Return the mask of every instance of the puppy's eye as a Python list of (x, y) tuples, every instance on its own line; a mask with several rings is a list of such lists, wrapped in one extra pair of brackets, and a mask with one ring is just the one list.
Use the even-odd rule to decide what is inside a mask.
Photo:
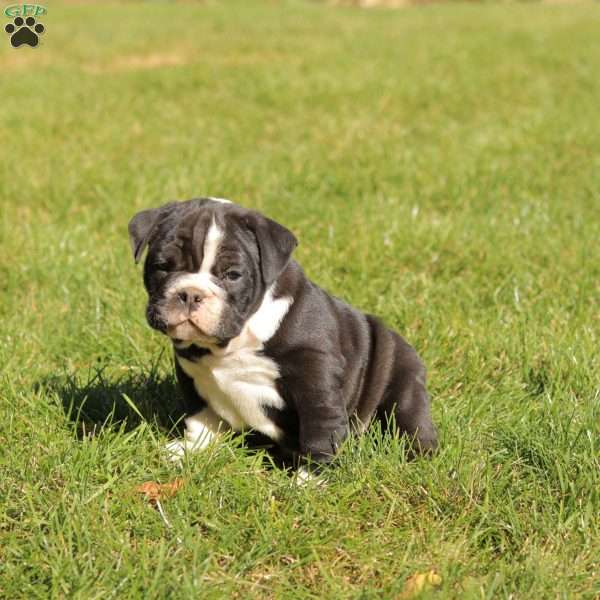
[(160, 271), (168, 271), (169, 269), (169, 264), (166, 262), (158, 262), (153, 265), (155, 269), (159, 270)]
[(240, 272), (233, 270), (229, 270), (224, 274), (224, 278), (229, 281), (235, 281), (239, 280), (242, 276)]

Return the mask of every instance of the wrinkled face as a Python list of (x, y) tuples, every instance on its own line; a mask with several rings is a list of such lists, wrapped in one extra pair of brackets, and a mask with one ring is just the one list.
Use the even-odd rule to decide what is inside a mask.
[(148, 293), (147, 320), (152, 327), (168, 335), (178, 344), (193, 343), (200, 346), (223, 345), (240, 334), (248, 318), (258, 309), (266, 291), (284, 269), (296, 244), (295, 238), (287, 229), (255, 212), (244, 209), (234, 204), (208, 199), (201, 199), (166, 205), (160, 208), (141, 212), (132, 219), (129, 226), (131, 243), (137, 261), (147, 245), (148, 252), (144, 268), (144, 283)]

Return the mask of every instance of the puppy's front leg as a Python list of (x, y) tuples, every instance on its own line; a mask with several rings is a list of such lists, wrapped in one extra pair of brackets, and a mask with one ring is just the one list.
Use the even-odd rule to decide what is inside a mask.
[(320, 390), (312, 390), (303, 394), (298, 401), (299, 429), (299, 442), (301, 455), (311, 463), (319, 465), (327, 464), (333, 460), (341, 444), (348, 435), (349, 431), (349, 422), (347, 413), (340, 390), (332, 388)]
[(217, 433), (224, 431), (230, 427), (208, 406), (205, 406), (202, 410), (190, 416), (185, 418), (185, 429), (184, 438), (175, 440), (167, 444), (166, 449), (170, 459), (175, 461), (180, 460), (184, 456), (186, 452), (193, 452), (206, 448), (214, 438)]
[(301, 461), (309, 462), (316, 466), (331, 462), (335, 456), (339, 447), (349, 433), (349, 420), (342, 392), (343, 366), (335, 357), (335, 353), (326, 349), (305, 348), (297, 349), (283, 358), (283, 377), (282, 386), (293, 403), (298, 418), (299, 432), (298, 447)]

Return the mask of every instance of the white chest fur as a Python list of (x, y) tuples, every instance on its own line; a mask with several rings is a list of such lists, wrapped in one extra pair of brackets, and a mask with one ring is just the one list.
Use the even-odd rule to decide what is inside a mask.
[(269, 407), (279, 409), (283, 407), (284, 403), (277, 390), (275, 383), (279, 376), (279, 371), (275, 362), (261, 353), (264, 343), (274, 335), (293, 301), (289, 298), (273, 299), (271, 289), (266, 295), (258, 311), (250, 318), (241, 334), (233, 340), (223, 349), (215, 349), (195, 362), (181, 357), (177, 358), (184, 372), (193, 379), (195, 388), (216, 414), (225, 421), (235, 430), (254, 429), (276, 440), (280, 438), (282, 433), (266, 414), (264, 408)]

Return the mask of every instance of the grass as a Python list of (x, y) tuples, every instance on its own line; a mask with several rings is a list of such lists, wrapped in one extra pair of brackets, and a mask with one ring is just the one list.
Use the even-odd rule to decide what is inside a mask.
[[(51, 4), (40, 49), (0, 47), (0, 510), (0, 598), (401, 598), (408, 576), (435, 569), (443, 581), (422, 598), (598, 598), (600, 594), (600, 310), (600, 124), (597, 111), (600, 104), (600, 6), (467, 5), (364, 11), (297, 2), (206, 3)], [(130, 255), (125, 225), (135, 210), (204, 194), (234, 198), (287, 224), (301, 239), (296, 255), (310, 276), (334, 293), (383, 318), (411, 341), (427, 362), (442, 450), (431, 461), (404, 462), (401, 443), (373, 433), (346, 448), (326, 487), (295, 488), (284, 473), (269, 468), (233, 440), (191, 458), (180, 471), (162, 461), (160, 450), (177, 415), (179, 398), (166, 341), (146, 327), (141, 276)], [(162, 504), (172, 529), (133, 488), (146, 481), (168, 482), (182, 476), (185, 486)]]

